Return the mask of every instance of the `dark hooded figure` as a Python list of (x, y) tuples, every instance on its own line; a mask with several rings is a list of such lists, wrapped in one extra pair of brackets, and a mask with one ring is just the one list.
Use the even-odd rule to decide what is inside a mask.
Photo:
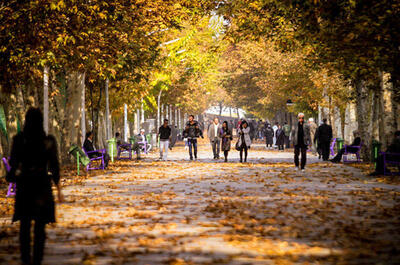
[[(47, 136), (43, 128), (43, 117), (41, 111), (36, 108), (31, 108), (27, 112), (23, 131), (18, 134), (14, 137), (11, 152), (10, 163), (11, 169), (7, 176), (7, 181), (16, 182), (17, 187), (16, 192), (13, 221), (20, 221), (20, 247), (22, 264), (41, 264), (43, 256), (46, 235), (45, 234), (45, 224), (55, 222), (55, 204), (52, 192), (52, 182), (57, 186), (58, 192), (59, 200), (62, 201), (59, 182), (60, 177), (59, 172), (59, 163), (57, 153), (57, 143), (53, 136)], [(32, 222), (34, 220), (34, 236), (33, 261), (31, 261), (30, 252), (30, 233)]]
[(278, 146), (278, 150), (284, 150), (285, 138), (285, 134), (283, 130), (281, 125), (278, 125), (278, 130), (276, 132), (276, 145)]
[(268, 124), (265, 130), (266, 143), (266, 147), (272, 148), (273, 142), (274, 132), (270, 124)]

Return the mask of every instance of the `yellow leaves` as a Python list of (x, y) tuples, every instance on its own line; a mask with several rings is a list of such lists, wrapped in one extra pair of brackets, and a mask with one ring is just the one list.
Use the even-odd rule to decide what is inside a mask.
[(50, 4), (50, 8), (51, 10), (55, 10), (59, 11), (64, 8), (65, 8), (65, 4), (63, 0), (53, 0)]

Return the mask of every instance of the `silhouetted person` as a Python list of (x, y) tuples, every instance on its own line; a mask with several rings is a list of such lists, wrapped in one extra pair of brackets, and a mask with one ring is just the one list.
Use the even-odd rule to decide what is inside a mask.
[(317, 142), (318, 148), (321, 152), (323, 161), (327, 161), (329, 158), (330, 148), (330, 144), (333, 136), (332, 132), (332, 128), (331, 126), (327, 124), (327, 118), (323, 119), (323, 124), (320, 125), (317, 129), (315, 133), (315, 138), (311, 140), (315, 142)]
[(310, 135), (310, 131), (309, 127), (304, 121), (304, 114), (299, 112), (298, 117), (299, 122), (295, 125), (292, 131), (292, 139), (294, 147), (294, 158), (296, 169), (299, 169), (299, 155), (301, 151), (301, 170), (304, 171), (306, 163), (306, 160), (307, 148), (310, 143), (311, 140)]
[[(84, 148), (86, 152), (92, 152), (88, 154), (89, 158), (94, 158), (98, 157), (102, 155), (102, 153), (98, 152), (94, 152), (92, 151), (96, 151), (93, 144), (93, 133), (90, 131), (86, 133), (86, 137), (84, 142), (83, 147)], [(110, 157), (107, 153), (104, 153), (104, 157), (105, 169), (106, 167), (107, 169), (110, 158)]]
[[(57, 153), (57, 144), (55, 138), (49, 134), (47, 137), (43, 127), (43, 117), (41, 111), (36, 108), (30, 108), (27, 113), (25, 119), (24, 129), (14, 137), (11, 152), (10, 163), (11, 169), (7, 175), (7, 181), (12, 182), (16, 182), (17, 187), (16, 192), (13, 221), (20, 221), (20, 247), (22, 264), (41, 264), (43, 257), (46, 236), (45, 231), (46, 224), (55, 222), (55, 204), (52, 192), (52, 182), (57, 186), (59, 202), (63, 201), (59, 181), (60, 177), (59, 170), (59, 163)], [(32, 221), (34, 221), (34, 233), (33, 262), (31, 259), (31, 229)]]

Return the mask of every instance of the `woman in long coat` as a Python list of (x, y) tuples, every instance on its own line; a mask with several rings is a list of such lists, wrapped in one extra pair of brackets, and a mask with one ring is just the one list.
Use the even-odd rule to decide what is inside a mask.
[(34, 223), (34, 241), (33, 264), (41, 264), (43, 256), (46, 235), (45, 234), (45, 225), (49, 223), (55, 222), (55, 205), (52, 190), (52, 181), (56, 184), (60, 201), (62, 200), (62, 196), (60, 192), (59, 177), (59, 164), (57, 154), (57, 146), (55, 138), (51, 136), (46, 136), (43, 127), (43, 117), (41, 111), (36, 108), (30, 108), (26, 115), (24, 128), (23, 132), (16, 135), (13, 139), (10, 161), (11, 168), (6, 177), (8, 182), (16, 182), (16, 194), (13, 221), (20, 221), (20, 247), (22, 264), (31, 264), (30, 249), (30, 232), (32, 220)]
[(251, 144), (250, 131), (250, 127), (249, 127), (247, 122), (244, 119), (240, 125), (240, 127), (238, 131), (239, 137), (238, 144), (240, 152), (240, 162), (243, 162), (243, 151), (245, 155), (244, 162), (247, 162), (248, 150), (249, 149)]
[(232, 134), (231, 130), (229, 129), (228, 122), (226, 121), (224, 121), (222, 125), (222, 127), (219, 133), (219, 137), (222, 139), (221, 144), (221, 150), (224, 152), (225, 162), (227, 162), (228, 154), (230, 150), (231, 146)]
[(270, 124), (268, 124), (265, 130), (266, 144), (266, 148), (272, 148), (273, 144), (274, 131), (273, 130)]
[(285, 135), (281, 125), (278, 125), (278, 130), (276, 132), (276, 145), (278, 146), (278, 150), (284, 150), (285, 139)]

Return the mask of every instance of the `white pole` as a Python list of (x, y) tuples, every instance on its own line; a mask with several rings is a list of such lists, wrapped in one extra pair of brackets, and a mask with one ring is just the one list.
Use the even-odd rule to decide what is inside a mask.
[(137, 119), (137, 131), (139, 135), (140, 132), (140, 126), (141, 128), (140, 119), (140, 111), (138, 107), (137, 111), (137, 115), (136, 113)]
[(173, 125), (178, 126), (178, 119), (177, 114), (178, 116), (178, 111), (176, 107), (175, 110), (175, 123), (174, 121), (175, 124)]
[(160, 90), (157, 101), (157, 125), (156, 129), (159, 130), (157, 129), (161, 126), (160, 123), (160, 99), (162, 92), (162, 90)]
[(127, 111), (128, 113), (127, 108), (127, 104), (124, 104), (124, 142), (127, 142), (128, 138), (128, 126), (127, 115), (128, 117)]
[(164, 104), (161, 104), (161, 114), (160, 125), (159, 125), (160, 127), (162, 122), (163, 124), (164, 117), (164, 113), (165, 115), (164, 110)]
[(141, 106), (141, 123), (144, 123), (145, 119), (144, 118), (144, 106), (143, 101), (142, 99)]
[(110, 119), (109, 102), (109, 80), (107, 77), (106, 82), (105, 90), (106, 104), (106, 138), (109, 139), (111, 138)]
[(43, 88), (44, 97), (43, 102), (43, 113), (44, 117), (43, 122), (44, 123), (43, 125), (45, 133), (48, 134), (49, 126), (49, 106), (48, 95), (49, 75), (49, 70), (48, 66), (46, 66), (44, 67), (43, 78), (43, 83), (44, 81)]
[(178, 126), (178, 130), (181, 130), (181, 112), (179, 108), (178, 110), (178, 123), (177, 121)]
[(81, 102), (81, 122), (82, 140), (82, 144), (84, 143), (86, 132), (86, 126), (85, 107), (85, 73), (83, 73), (80, 81), (81, 81)]

